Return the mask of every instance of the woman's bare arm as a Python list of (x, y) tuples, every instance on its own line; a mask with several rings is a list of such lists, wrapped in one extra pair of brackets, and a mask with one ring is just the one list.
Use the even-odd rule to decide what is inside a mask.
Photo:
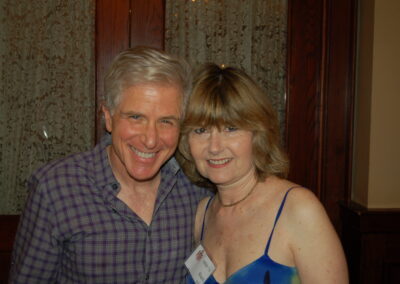
[(330, 221), (322, 205), (313, 193), (306, 189), (297, 189), (290, 193), (287, 202), (288, 219), (290, 223), (289, 231), (291, 236), (291, 249), (293, 253), (295, 264), (299, 272), (301, 283), (311, 284), (315, 283), (336, 284), (344, 284), (348, 283), (348, 273), (347, 266), (342, 246), (333, 226)]

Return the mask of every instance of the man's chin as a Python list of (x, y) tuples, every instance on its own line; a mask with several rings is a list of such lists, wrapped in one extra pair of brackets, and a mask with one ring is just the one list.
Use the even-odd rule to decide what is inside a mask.
[(136, 181), (139, 182), (150, 182), (158, 178), (159, 174), (160, 174), (160, 170), (156, 172), (139, 173), (135, 172), (130, 173), (130, 177)]

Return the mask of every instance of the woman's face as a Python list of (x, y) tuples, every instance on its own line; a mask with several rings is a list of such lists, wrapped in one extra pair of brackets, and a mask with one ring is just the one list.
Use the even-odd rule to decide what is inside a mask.
[(216, 127), (206, 128), (199, 127), (193, 129), (189, 134), (188, 139), (190, 150), (195, 162), (197, 168), (200, 174), (217, 185), (229, 185), (235, 183), (255, 168), (254, 167), (252, 152), (252, 140), (253, 136), (251, 131), (243, 130), (233, 127), (225, 127), (220, 130)]

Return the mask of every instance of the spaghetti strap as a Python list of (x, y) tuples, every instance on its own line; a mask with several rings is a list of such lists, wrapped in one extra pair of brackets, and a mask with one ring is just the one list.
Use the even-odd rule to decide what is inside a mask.
[(278, 220), (280, 216), (287, 198), (287, 197), (289, 193), (292, 189), (302, 187), (300, 186), (294, 186), (290, 188), (289, 188), (285, 194), (285, 195), (280, 205), (279, 209), (275, 218), (274, 224), (269, 237), (265, 251), (265, 256), (266, 254), (267, 256), (270, 245), (273, 234)]
[(204, 240), (203, 239), (204, 230), (205, 224), (205, 219), (206, 213), (211, 202), (213, 198), (214, 197), (210, 197), (206, 205), (206, 207), (204, 212), (202, 226), (201, 230), (200, 241)]

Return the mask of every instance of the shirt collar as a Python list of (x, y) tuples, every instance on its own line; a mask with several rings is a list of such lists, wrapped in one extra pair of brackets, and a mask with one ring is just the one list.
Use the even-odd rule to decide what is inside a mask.
[(102, 188), (107, 185), (117, 184), (118, 183), (113, 173), (108, 159), (108, 155), (106, 149), (111, 143), (111, 134), (107, 134), (102, 137), (98, 145), (93, 149), (93, 153), (94, 157), (93, 162), (94, 175), (93, 178), (98, 186)]

